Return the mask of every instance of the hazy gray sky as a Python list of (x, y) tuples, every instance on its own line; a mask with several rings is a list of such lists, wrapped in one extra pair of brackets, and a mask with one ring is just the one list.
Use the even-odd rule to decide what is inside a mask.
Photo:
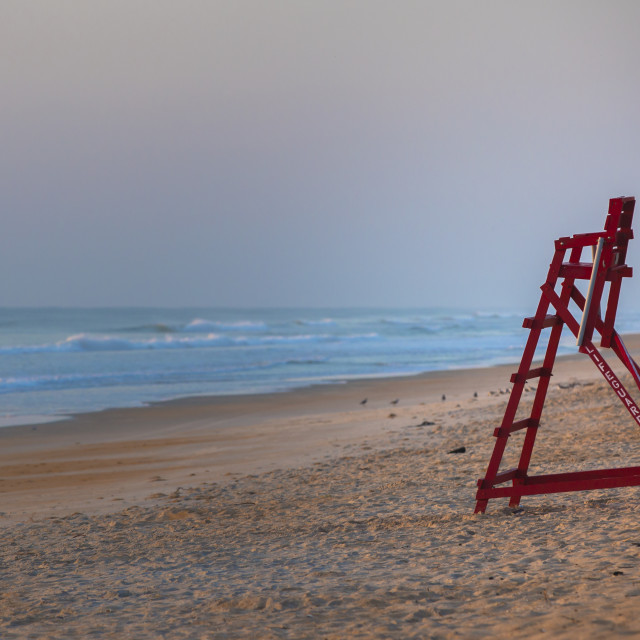
[[(640, 3), (635, 1), (462, 1), (290, 0), (284, 1), (3, 0), (0, 6), (0, 203), (3, 223), (0, 238), (0, 305), (213, 305), (217, 306), (370, 305), (513, 307), (534, 310), (556, 237), (601, 229), (609, 197), (640, 194)], [(625, 283), (621, 304), (640, 308), (640, 283)], [(630, 245), (630, 264), (640, 265), (640, 240)]]

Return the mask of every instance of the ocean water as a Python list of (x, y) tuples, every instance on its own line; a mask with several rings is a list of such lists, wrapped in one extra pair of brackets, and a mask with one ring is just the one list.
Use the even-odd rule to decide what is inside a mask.
[[(72, 309), (0, 309), (0, 426), (49, 420), (75, 413), (115, 407), (128, 407), (185, 396), (275, 392), (318, 383), (340, 383), (355, 378), (405, 375), (437, 370), (482, 366), (519, 361), (528, 332), (521, 328), (523, 312), (485, 312), (444, 309), (218, 309), (197, 308), (171, 309), (154, 308)], [(640, 313), (620, 315), (616, 326), (623, 331), (640, 331)], [(573, 339), (567, 334), (560, 353), (576, 352)]]

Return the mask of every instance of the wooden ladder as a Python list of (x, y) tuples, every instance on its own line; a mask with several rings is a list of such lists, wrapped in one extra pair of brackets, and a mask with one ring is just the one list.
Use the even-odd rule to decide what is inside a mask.
[[(640, 467), (633, 467), (529, 476), (528, 471), (561, 335), (565, 326), (576, 336), (580, 352), (590, 357), (636, 422), (640, 425), (640, 409), (591, 341), (595, 330), (601, 335), (601, 347), (611, 348), (629, 371), (640, 389), (639, 369), (614, 327), (622, 279), (632, 275), (632, 269), (625, 264), (628, 241), (633, 238), (632, 223), (635, 199), (626, 197), (610, 199), (604, 231), (564, 237), (555, 241), (555, 250), (535, 315), (524, 319), (523, 327), (530, 331), (519, 368), (511, 377), (512, 389), (501, 425), (494, 430), (495, 444), (485, 477), (478, 480), (475, 513), (484, 513), (489, 499), (508, 497), (510, 507), (518, 507), (522, 496), (640, 485)], [(519, 431), (525, 431), (518, 467), (500, 472), (500, 466), (507, 443), (511, 435)], [(527, 381), (537, 379), (538, 383), (529, 417), (515, 421), (519, 404)], [(551, 329), (542, 366), (532, 368), (535, 351), (544, 329)], [(606, 282), (610, 283), (605, 316), (601, 317), (600, 307)], [(590, 283), (585, 297), (575, 285), (577, 280), (585, 280)], [(593, 256), (591, 262), (581, 262), (582, 251), (591, 246)], [(583, 313), (579, 322), (570, 309), (572, 301)]]

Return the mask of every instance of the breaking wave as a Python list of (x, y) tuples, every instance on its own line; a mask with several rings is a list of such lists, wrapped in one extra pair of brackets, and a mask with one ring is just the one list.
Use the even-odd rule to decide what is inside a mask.
[(214, 330), (220, 331), (255, 330), (264, 330), (267, 326), (264, 322), (258, 321), (238, 321), (232, 322), (212, 321), (200, 318), (196, 318), (178, 330), (190, 332), (202, 332)]
[(159, 338), (134, 340), (113, 336), (99, 336), (83, 334), (72, 335), (61, 341), (52, 344), (5, 347), (0, 348), (0, 354), (14, 354), (117, 351), (184, 349), (198, 349), (225, 346), (250, 346), (292, 344), (298, 343), (359, 341), (373, 339), (378, 335), (374, 333), (345, 336), (335, 336), (328, 334), (269, 335), (261, 336), (226, 336), (214, 333), (210, 333), (204, 336), (192, 337), (169, 335)]
[(264, 330), (267, 328), (267, 324), (261, 321), (235, 321), (231, 322), (215, 321), (200, 318), (196, 318), (188, 322), (171, 324), (162, 322), (147, 324), (126, 328), (120, 331), (125, 333), (130, 332), (174, 333), (189, 332), (205, 333), (215, 331), (247, 331)]

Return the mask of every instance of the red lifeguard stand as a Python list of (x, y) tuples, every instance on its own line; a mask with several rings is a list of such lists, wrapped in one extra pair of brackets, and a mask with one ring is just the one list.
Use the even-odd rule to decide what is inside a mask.
[[(555, 250), (535, 315), (524, 320), (523, 327), (530, 331), (518, 371), (510, 377), (513, 385), (501, 426), (494, 430), (495, 444), (485, 477), (478, 480), (475, 513), (484, 513), (489, 499), (508, 497), (511, 508), (518, 506), (522, 496), (640, 485), (640, 467), (631, 467), (529, 476), (528, 470), (561, 335), (565, 325), (576, 337), (579, 351), (590, 357), (636, 422), (640, 425), (640, 409), (592, 342), (594, 330), (601, 335), (600, 347), (611, 349), (629, 371), (640, 390), (640, 369), (629, 353), (614, 326), (622, 279), (632, 275), (632, 269), (625, 264), (628, 241), (634, 237), (631, 227), (635, 203), (635, 198), (623, 197), (610, 200), (604, 231), (560, 238), (555, 241)], [(500, 472), (500, 465), (510, 435), (520, 430), (526, 430), (518, 467)], [(539, 378), (530, 416), (514, 422), (526, 381)], [(542, 330), (551, 329), (546, 351), (541, 367), (531, 368), (534, 355)], [(610, 283), (604, 320), (599, 312), (606, 282)], [(590, 282), (585, 297), (575, 284), (578, 279)], [(581, 262), (582, 251), (590, 246), (592, 252), (592, 262)], [(569, 308), (572, 300), (582, 312), (581, 321), (576, 319)], [(559, 293), (555, 288), (561, 279)]]

